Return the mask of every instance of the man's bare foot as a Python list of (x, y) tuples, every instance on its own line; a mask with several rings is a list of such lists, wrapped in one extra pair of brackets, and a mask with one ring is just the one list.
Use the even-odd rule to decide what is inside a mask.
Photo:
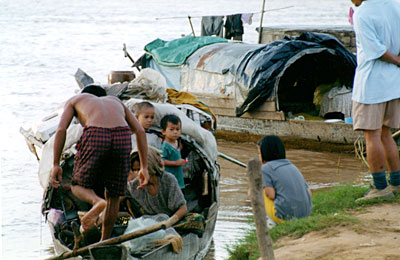
[(92, 227), (97, 224), (97, 220), (102, 211), (106, 208), (106, 201), (102, 200), (101, 200), (92, 206), (92, 208), (82, 217), (81, 221), (81, 225), (84, 231), (88, 230)]

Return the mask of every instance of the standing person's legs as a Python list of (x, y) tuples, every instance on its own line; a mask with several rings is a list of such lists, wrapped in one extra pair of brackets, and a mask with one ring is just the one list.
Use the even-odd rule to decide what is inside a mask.
[(353, 128), (356, 130), (363, 130), (366, 143), (367, 158), (369, 166), (373, 179), (374, 187), (361, 198), (357, 200), (362, 200), (376, 198), (388, 198), (393, 197), (393, 193), (387, 183), (385, 170), (386, 168), (386, 161), (389, 160), (386, 155), (391, 148), (390, 143), (387, 139), (388, 131), (383, 125), (384, 119), (386, 112), (386, 103), (374, 104), (364, 104), (353, 102), (353, 115), (354, 121)]
[(385, 153), (385, 157), (387, 164), (387, 165), (389, 172), (395, 172), (400, 170), (400, 166), (399, 153), (397, 146), (393, 138), (389, 127), (383, 126), (382, 128), (382, 132), (381, 136), (382, 144), (384, 148)]
[(385, 116), (384, 121), (384, 126), (382, 130), (382, 141), (385, 148), (385, 152), (388, 170), (389, 170), (389, 181), (392, 192), (400, 193), (400, 164), (399, 155), (396, 144), (394, 140), (390, 131), (391, 128), (398, 128), (400, 124), (400, 115), (398, 111), (400, 110), (400, 99), (396, 99), (388, 102)]
[(379, 130), (364, 130), (364, 135), (366, 142), (366, 146), (367, 158), (370, 170), (372, 173), (381, 172), (385, 170), (385, 152), (383, 144), (381, 138), (381, 129), (377, 129)]
[(95, 225), (98, 218), (100, 214), (106, 207), (106, 201), (97, 196), (93, 190), (92, 189), (88, 189), (78, 185), (74, 185), (70, 187), (74, 197), (75, 195), (78, 199), (91, 204), (93, 206), (92, 207), (85, 215), (81, 220), (81, 224), (83, 229), (86, 230), (90, 229), (93, 225)]
[(102, 235), (101, 240), (103, 240), (107, 239), (111, 236), (115, 221), (117, 219), (120, 205), (119, 200), (120, 196), (111, 195), (110, 193), (106, 192), (106, 195), (107, 205), (105, 210), (104, 219), (102, 226)]

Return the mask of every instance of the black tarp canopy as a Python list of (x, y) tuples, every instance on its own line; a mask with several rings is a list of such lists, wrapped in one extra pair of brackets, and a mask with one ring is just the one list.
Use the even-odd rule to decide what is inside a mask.
[(242, 104), (236, 108), (236, 115), (239, 116), (248, 111), (253, 110), (263, 103), (268, 99), (278, 97), (277, 101), (279, 107), (279, 101), (283, 106), (286, 103), (301, 103), (304, 101), (312, 99), (315, 88), (318, 84), (335, 82), (338, 78), (340, 82), (348, 87), (352, 87), (356, 63), (356, 57), (350, 52), (333, 36), (326, 34), (306, 32), (297, 37), (286, 37), (282, 40), (276, 41), (249, 52), (247, 53), (234, 73), (239, 87), (239, 91), (247, 94)]

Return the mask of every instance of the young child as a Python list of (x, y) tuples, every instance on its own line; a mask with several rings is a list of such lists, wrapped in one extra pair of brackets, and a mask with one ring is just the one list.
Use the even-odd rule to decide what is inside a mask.
[(172, 173), (176, 178), (181, 189), (185, 188), (184, 180), (183, 175), (183, 165), (185, 164), (185, 160), (181, 158), (180, 149), (178, 139), (181, 133), (181, 121), (178, 116), (170, 114), (163, 117), (160, 123), (162, 133), (164, 137), (164, 140), (161, 146), (162, 154), (162, 158), (164, 162), (165, 167), (165, 171)]
[(295, 218), (301, 218), (309, 216), (312, 210), (311, 192), (301, 172), (286, 158), (284, 145), (279, 137), (271, 135), (272, 136), (265, 136), (258, 141), (258, 151), (260, 159), (262, 163), (262, 181), (266, 212), (268, 218), (267, 223), (269, 227), (273, 227), (276, 223), (280, 223), (284, 220)]
[[(176, 179), (172, 174), (165, 171), (161, 156), (161, 151), (156, 148), (149, 146), (147, 156), (150, 178), (148, 183), (144, 189), (137, 189), (138, 185), (140, 184), (138, 178), (128, 181), (127, 193), (133, 205), (128, 211), (132, 211), (136, 217), (143, 215), (153, 215), (161, 213), (167, 214), (168, 216), (173, 217), (177, 221), (187, 214), (187, 210), (186, 201)], [(131, 171), (136, 176), (140, 169), (140, 158), (137, 150), (133, 150), (131, 154)]]
[[(161, 138), (159, 138), (157, 134), (150, 129), (150, 127), (154, 124), (155, 110), (154, 106), (149, 102), (145, 101), (143, 101), (143, 102), (135, 104), (135, 114), (137, 119), (144, 129), (146, 131), (147, 143), (148, 146), (152, 146), (156, 148), (160, 149), (161, 145)], [(134, 139), (134, 135), (132, 135), (132, 147), (136, 149), (136, 139)]]

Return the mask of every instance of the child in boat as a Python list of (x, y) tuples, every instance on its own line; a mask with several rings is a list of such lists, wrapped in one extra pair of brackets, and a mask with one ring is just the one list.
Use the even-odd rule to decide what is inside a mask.
[[(167, 214), (168, 216), (173, 217), (176, 222), (186, 215), (187, 211), (186, 201), (175, 177), (171, 174), (164, 171), (163, 163), (161, 157), (161, 151), (153, 147), (149, 146), (147, 155), (148, 165), (148, 170), (150, 177), (148, 184), (146, 185), (144, 189), (137, 189), (138, 185), (140, 184), (137, 178), (128, 182), (128, 192), (130, 200), (133, 204), (132, 210), (138, 210), (139, 212), (133, 215), (153, 215), (161, 213)], [(140, 169), (140, 158), (137, 150), (133, 150), (131, 154), (131, 170), (136, 176)]]
[[(158, 137), (157, 133), (151, 130), (150, 128), (154, 123), (155, 114), (155, 110), (154, 105), (149, 102), (145, 101), (143, 101), (143, 102), (135, 104), (135, 116), (146, 132), (147, 142), (148, 146), (152, 146), (159, 149), (161, 146), (162, 141), (160, 137)], [(136, 146), (136, 142), (135, 137), (136, 136), (132, 135), (133, 141), (132, 139), (133, 147), (134, 149)]]
[(180, 144), (178, 140), (180, 136), (181, 132), (181, 121), (179, 117), (175, 115), (170, 114), (165, 116), (161, 120), (160, 125), (162, 130), (161, 131), (164, 137), (164, 140), (161, 146), (162, 154), (162, 158), (165, 166), (165, 170), (173, 174), (177, 180), (180, 188), (182, 189), (185, 188), (183, 173), (183, 165), (185, 164), (185, 160), (181, 158)]
[(312, 210), (311, 192), (301, 172), (286, 158), (284, 145), (279, 137), (271, 135), (262, 137), (258, 142), (258, 151), (260, 159), (262, 163), (262, 182), (266, 213), (267, 213), (267, 223), (270, 228), (280, 223), (284, 220), (295, 218), (301, 218), (309, 216)]

